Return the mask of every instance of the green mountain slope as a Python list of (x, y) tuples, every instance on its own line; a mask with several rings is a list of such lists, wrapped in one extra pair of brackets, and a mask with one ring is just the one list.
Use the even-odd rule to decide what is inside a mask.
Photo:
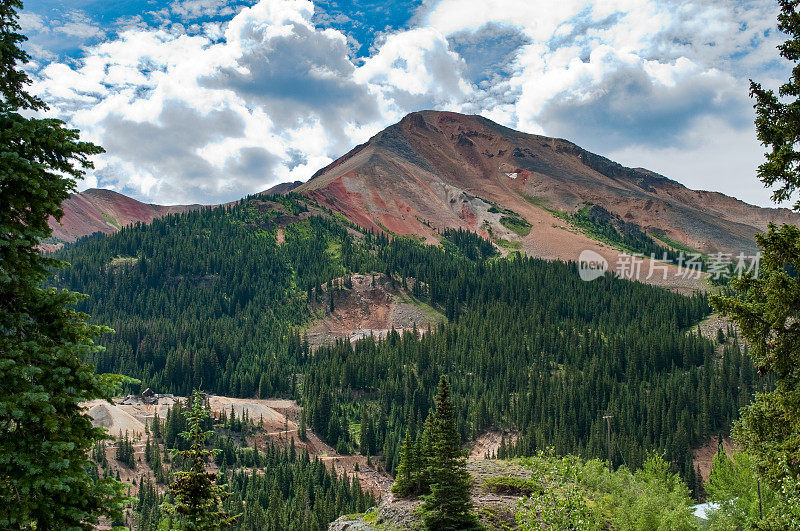
[[(465, 441), (493, 425), (521, 432), (510, 455), (530, 455), (543, 448), (590, 457), (607, 455), (602, 410), (615, 413), (612, 455), (615, 464), (641, 465), (648, 450), (662, 451), (693, 487), (690, 449), (712, 434), (727, 430), (739, 407), (748, 402), (757, 384), (750, 361), (733, 344), (718, 358), (711, 343), (689, 329), (709, 312), (703, 296), (686, 297), (654, 287), (607, 277), (590, 283), (580, 281), (575, 264), (519, 257), (500, 258), (474, 233), (448, 232), (446, 246), (428, 246), (411, 239), (366, 233), (300, 196), (250, 198), (229, 206), (168, 216), (147, 226), (125, 227), (115, 235), (88, 237), (60, 253), (73, 266), (59, 273), (53, 283), (89, 294), (80, 308), (117, 331), (102, 340), (107, 349), (92, 359), (100, 372), (121, 372), (141, 379), (143, 387), (185, 395), (195, 386), (223, 395), (295, 397), (304, 405), (307, 425), (340, 451), (379, 455), (392, 472), (406, 427), (418, 428), (428, 413), (439, 376), (446, 373), (452, 385), (461, 436)], [(311, 352), (301, 333), (329, 299), (330, 290), (347, 290), (347, 274), (385, 272), (419, 299), (445, 314), (448, 322), (422, 334), (392, 332), (384, 339), (367, 338), (352, 344), (346, 341)]]

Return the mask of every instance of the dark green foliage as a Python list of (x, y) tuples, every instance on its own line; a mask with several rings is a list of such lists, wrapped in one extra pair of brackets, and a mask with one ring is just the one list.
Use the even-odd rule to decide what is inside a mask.
[(158, 493), (156, 487), (150, 479), (145, 476), (141, 481), (135, 507), (137, 519), (136, 531), (155, 531), (161, 518), (162, 514), (160, 508), (163, 499)]
[(98, 146), (80, 141), (78, 131), (66, 129), (60, 120), (25, 117), (46, 108), (45, 103), (24, 91), (29, 80), (22, 67), (29, 57), (18, 47), (24, 40), (16, 17), (23, 4), (16, 0), (0, 2), (0, 395), (0, 528), (70, 529), (91, 528), (100, 515), (119, 517), (123, 486), (110, 478), (98, 478), (97, 469), (89, 464), (88, 457), (96, 441), (106, 437), (105, 430), (93, 427), (80, 403), (97, 398), (109, 398), (119, 386), (121, 378), (110, 376), (98, 377), (85, 359), (100, 350), (92, 341), (108, 328), (87, 324), (86, 316), (73, 310), (80, 298), (80, 294), (40, 287), (52, 269), (65, 264), (41, 254), (37, 245), (52, 234), (47, 219), (64, 215), (61, 206), (91, 163), (89, 157), (102, 151)]
[[(315, 216), (284, 228), (285, 243), (278, 246), (270, 230), (269, 212), (256, 202), (168, 217), (150, 225), (125, 228), (114, 236), (89, 238), (64, 251), (75, 265), (55, 278), (58, 284), (91, 292), (84, 308), (112, 322), (119, 332), (104, 340), (109, 350), (90, 356), (104, 370), (123, 371), (144, 379), (147, 386), (181, 394), (201, 380), (216, 393), (237, 396), (286, 396), (302, 399), (307, 427), (344, 452), (359, 451), (359, 433), (348, 428), (368, 414), (364, 427), (369, 453), (383, 456), (388, 470), (394, 472), (410, 417), (425, 419), (440, 375), (447, 374), (455, 390), (458, 431), (463, 441), (492, 426), (520, 430), (522, 436), (505, 450), (508, 456), (525, 455), (553, 445), (559, 453), (605, 456), (605, 430), (599, 410), (626, 412), (615, 419), (614, 464), (641, 465), (647, 449), (661, 449), (687, 478), (692, 467), (689, 448), (728, 428), (740, 407), (749, 401), (755, 386), (749, 360), (730, 340), (721, 359), (715, 362), (712, 343), (687, 330), (709, 311), (703, 296), (688, 298), (653, 287), (610, 278), (587, 283), (580, 280), (575, 265), (521, 257), (512, 260), (480, 258), (491, 244), (468, 235), (456, 236), (460, 250), (367, 233), (355, 238), (334, 220)], [(414, 296), (446, 314), (450, 321), (423, 335), (390, 333), (386, 339), (343, 342), (317, 350), (313, 356), (297, 328), (306, 324), (311, 309), (324, 312), (312, 298), (333, 278), (376, 271), (389, 272), (396, 283), (408, 278)], [(135, 265), (109, 267), (116, 256), (137, 256)], [(164, 440), (171, 446), (180, 430), (164, 431)]]
[(504, 495), (521, 496), (526, 496), (535, 493), (541, 494), (544, 490), (537, 480), (532, 479), (504, 476), (497, 476), (486, 479), (483, 484), (484, 488), (489, 491)]
[[(770, 150), (766, 155), (766, 161), (759, 166), (758, 175), (766, 187), (779, 186), (773, 192), (773, 199), (777, 204), (790, 199), (800, 186), (800, 153), (797, 148), (800, 137), (800, 69), (800, 15), (797, 10), (800, 3), (796, 0), (778, 0), (781, 9), (778, 19), (778, 29), (790, 37), (778, 47), (781, 56), (793, 64), (790, 79), (781, 85), (777, 94), (772, 90), (765, 89), (758, 83), (751, 81), (750, 95), (755, 99), (756, 119), (755, 124), (759, 140)], [(794, 203), (794, 210), (800, 210), (800, 200)]]
[(500, 219), (500, 223), (505, 227), (520, 236), (527, 236), (530, 232), (531, 228), (531, 224), (526, 220), (520, 216), (515, 214), (510, 215), (503, 215)]
[[(751, 344), (754, 362), (762, 375), (774, 375), (777, 379), (773, 392), (758, 394), (754, 402), (743, 409), (741, 418), (735, 426), (734, 435), (740, 445), (754, 460), (756, 470), (780, 496), (778, 513), (796, 529), (800, 520), (800, 392), (800, 337), (797, 332), (800, 309), (800, 230), (792, 225), (777, 226), (770, 224), (767, 233), (755, 236), (762, 255), (758, 276), (747, 276), (731, 281), (734, 295), (713, 297), (714, 306), (738, 325), (744, 338)], [(789, 37), (778, 48), (782, 57), (793, 63), (791, 78), (779, 88), (778, 95), (751, 80), (751, 96), (755, 98), (756, 128), (759, 140), (771, 151), (766, 154), (767, 160), (759, 166), (758, 176), (766, 187), (779, 186), (773, 192), (773, 200), (778, 203), (791, 198), (800, 186), (800, 155), (797, 150), (800, 133), (800, 17), (797, 0), (779, 0), (778, 28)], [(800, 210), (800, 201), (795, 201), (794, 210)]]
[(430, 529), (471, 529), (479, 527), (472, 509), (470, 498), (471, 479), (466, 469), (466, 454), (462, 452), (448, 383), (442, 375), (435, 401), (435, 411), (430, 412), (418, 440), (414, 442), (410, 426), (401, 448), (396, 480), (392, 486), (392, 492), (401, 497), (424, 495), (425, 501), (420, 510), (425, 525)]
[(676, 263), (681, 254), (661, 245), (647, 234), (636, 224), (622, 220), (619, 216), (610, 212), (599, 205), (590, 204), (582, 208), (573, 215), (562, 214), (562, 216), (584, 230), (589, 235), (597, 240), (609, 243), (625, 251), (641, 254), (645, 256), (653, 256), (659, 259), (665, 258)]
[(429, 390), (434, 388), (439, 374), (448, 373), (455, 391), (458, 428), (463, 441), (473, 438), (477, 432), (495, 427), (520, 429), (522, 436), (508, 450), (508, 455), (526, 455), (553, 445), (558, 453), (605, 456), (605, 428), (600, 411), (625, 412), (614, 421), (613, 457), (615, 464), (641, 465), (648, 449), (666, 450), (669, 459), (688, 477), (691, 467), (690, 448), (729, 426), (739, 408), (751, 399), (755, 374), (737, 345), (727, 345), (721, 359), (715, 362), (712, 343), (685, 329), (708, 311), (704, 298), (685, 298), (652, 287), (606, 278), (593, 285), (580, 281), (573, 266), (525, 258), (474, 264), (462, 263), (451, 273), (435, 271), (457, 265), (432, 248), (429, 263), (422, 252), (406, 263), (418, 264), (420, 270), (401, 274), (425, 278), (433, 304), (441, 305), (456, 296), (454, 323), (444, 324), (420, 337), (392, 333), (383, 341), (369, 339), (319, 349), (304, 381), (304, 402), (312, 415), (345, 414), (354, 394), (381, 388), (377, 402), (388, 420), (384, 456), (391, 471), (406, 433), (409, 414), (423, 419), (433, 400)]
[(105, 441), (100, 440), (96, 441), (92, 449), (92, 461), (104, 469), (108, 467), (108, 463), (106, 455), (106, 446)]
[(266, 452), (261, 452), (262, 466), (267, 473), (260, 473), (255, 470), (240, 469), (233, 473), (229, 480), (231, 496), (225, 503), (233, 509), (245, 501), (242, 519), (232, 528), (244, 530), (272, 531), (326, 529), (329, 523), (343, 514), (362, 512), (375, 505), (375, 499), (369, 494), (362, 491), (355, 477), (350, 478), (346, 475), (339, 477), (329, 471), (322, 462), (316, 459), (310, 460), (306, 451), (293, 455), (290, 451), (268, 446)]
[(492, 257), (499, 253), (489, 241), (482, 238), (473, 232), (459, 228), (454, 230), (449, 228), (442, 231), (443, 241), (443, 246), (449, 250), (451, 245), (453, 251), (459, 252), (469, 260), (478, 260)]
[[(81, 306), (99, 319), (114, 322), (117, 333), (103, 340), (109, 351), (88, 356), (100, 370), (136, 375), (150, 388), (185, 395), (201, 384), (214, 393), (239, 396), (293, 396), (295, 383), (292, 376), (310, 353), (296, 329), (308, 318), (307, 291), (346, 271), (344, 263), (358, 271), (360, 260), (369, 259), (340, 225), (318, 217), (285, 228), (285, 244), (277, 246), (268, 213), (258, 199), (224, 208), (189, 213), (154, 221), (150, 226), (126, 227), (112, 237), (91, 237), (66, 250), (61, 256), (75, 261), (72, 268), (58, 274), (54, 281), (61, 286), (83, 286), (93, 296)], [(329, 243), (341, 245), (340, 262), (328, 250)], [(130, 263), (115, 265), (111, 262), (118, 256), (135, 257)]]
[(466, 455), (460, 446), (460, 438), (456, 425), (454, 410), (451, 400), (449, 385), (443, 375), (435, 401), (435, 413), (433, 422), (432, 445), (432, 452), (429, 457), (428, 481), (430, 482), (430, 493), (424, 497), (424, 502), (420, 509), (423, 521), (428, 529), (437, 530), (464, 530), (480, 528), (470, 500), (471, 478), (466, 469)]
[(416, 451), (416, 447), (409, 428), (406, 432), (405, 438), (399, 452), (399, 461), (396, 470), (395, 480), (391, 488), (392, 492), (399, 497), (407, 497), (422, 489), (417, 483), (417, 478), (420, 472), (418, 462), (418, 457)]
[(129, 437), (127, 431), (125, 435), (117, 440), (117, 445), (115, 454), (115, 458), (130, 468), (135, 468), (133, 442)]
[(203, 428), (204, 420), (210, 417), (210, 413), (203, 407), (202, 396), (198, 390), (193, 393), (191, 406), (186, 412), (188, 430), (180, 434), (190, 445), (189, 449), (176, 452), (188, 465), (188, 469), (175, 473), (169, 491), (175, 503), (166, 503), (161, 507), (165, 513), (178, 516), (183, 528), (190, 531), (209, 531), (228, 527), (236, 521), (239, 515), (231, 515), (221, 504), (227, 496), (226, 490), (215, 482), (216, 474), (207, 471), (206, 466), (213, 452), (205, 448), (205, 441), (211, 433)]
[[(256, 450), (242, 434), (249, 431), (257, 435), (264, 433), (258, 427), (240, 417), (233, 420), (226, 414), (217, 418), (218, 422), (212, 427), (208, 418), (201, 420), (201, 430), (214, 429), (208, 440), (214, 448), (214, 459), (220, 467), (216, 480), (217, 485), (227, 484), (226, 490), (231, 494), (222, 502), (222, 508), (230, 514), (241, 513), (240, 519), (230, 525), (230, 529), (275, 531), (294, 530), (300, 531), (326, 529), (328, 524), (342, 514), (362, 512), (375, 504), (372, 494), (362, 491), (356, 479), (346, 475), (338, 476), (327, 469), (323, 462), (316, 459), (311, 460), (305, 451), (295, 452), (293, 441), (284, 450), (269, 443), (264, 450)], [(155, 531), (157, 524), (170, 518), (173, 526), (181, 522), (161, 511), (160, 506), (165, 500), (147, 491), (154, 486), (144, 480), (139, 496), (139, 502), (135, 505), (137, 528), (144, 531)], [(175, 461), (179, 470), (180, 462), (191, 463), (177, 455)], [(240, 431), (232, 431), (229, 426), (242, 425)], [(151, 452), (157, 452), (159, 447), (153, 442)], [(170, 412), (166, 419), (179, 418)], [(166, 503), (173, 502), (168, 494)]]
[(796, 274), (800, 269), (800, 228), (788, 225), (778, 228), (772, 224), (766, 234), (756, 236), (763, 254), (758, 278), (748, 277), (732, 280), (731, 285), (739, 294), (731, 297), (718, 296), (711, 299), (722, 314), (732, 317), (751, 346), (751, 354), (760, 374), (774, 374), (777, 378), (775, 391), (758, 395), (753, 403), (744, 408), (741, 420), (736, 424), (735, 435), (742, 448), (755, 458), (759, 469), (777, 490), (784, 475), (797, 477), (800, 472), (800, 364), (797, 359), (800, 343), (796, 330), (796, 323), (800, 315), (800, 277)]

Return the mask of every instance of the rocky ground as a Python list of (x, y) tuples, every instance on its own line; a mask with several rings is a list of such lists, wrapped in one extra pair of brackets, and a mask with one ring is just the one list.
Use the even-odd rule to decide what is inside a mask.
[[(468, 461), (467, 469), (473, 478), (472, 501), (477, 515), (488, 529), (518, 529), (514, 516), (515, 508), (521, 497), (494, 493), (484, 487), (485, 481), (490, 478), (504, 476), (523, 478), (530, 478), (530, 472), (513, 461), (489, 460)], [(383, 499), (378, 507), (363, 514), (343, 516), (329, 526), (329, 531), (414, 530), (421, 528), (421, 521), (414, 511), (423, 503), (419, 498), (397, 499), (390, 494)]]
[(312, 308), (321, 316), (311, 326), (306, 333), (310, 346), (315, 347), (332, 343), (339, 338), (354, 341), (371, 335), (377, 338), (384, 337), (393, 329), (404, 333), (410, 331), (415, 327), (419, 330), (425, 330), (429, 325), (433, 327), (445, 317), (429, 306), (415, 299), (396, 281), (392, 283), (385, 274), (377, 273), (373, 275), (354, 274), (349, 277), (352, 287), (334, 290), (334, 311), (330, 313), (327, 289), (321, 296), (320, 302)]

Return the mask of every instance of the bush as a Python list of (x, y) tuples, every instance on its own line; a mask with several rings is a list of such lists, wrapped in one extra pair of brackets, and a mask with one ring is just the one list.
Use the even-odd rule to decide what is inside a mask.
[(599, 459), (586, 460), (573, 456), (557, 458), (541, 453), (535, 457), (523, 459), (524, 465), (531, 470), (542, 490), (521, 501), (517, 513), (517, 520), (522, 529), (538, 529), (543, 523), (555, 529), (595, 529), (607, 527), (618, 529), (647, 530), (664, 529), (698, 529), (690, 508), (693, 503), (687, 487), (677, 475), (670, 471), (670, 465), (659, 456), (649, 455), (642, 468), (632, 472), (624, 466), (611, 473)]
[(485, 480), (483, 486), (487, 490), (499, 494), (517, 496), (527, 496), (536, 493), (541, 493), (543, 489), (539, 483), (532, 479), (528, 479), (505, 476), (492, 477)]

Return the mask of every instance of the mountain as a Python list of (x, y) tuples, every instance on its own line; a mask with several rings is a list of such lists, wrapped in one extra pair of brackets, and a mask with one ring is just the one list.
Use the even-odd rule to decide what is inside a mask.
[[(678, 248), (686, 247), (710, 254), (716, 252), (755, 253), (754, 233), (765, 230), (768, 223), (799, 223), (800, 216), (787, 209), (760, 208), (720, 193), (691, 190), (677, 182), (645, 169), (625, 167), (565, 140), (523, 133), (500, 125), (481, 116), (468, 116), (450, 112), (424, 111), (412, 113), (316, 173), (310, 180), (296, 189), (363, 226), (432, 239), (436, 229), (462, 227), (499, 240), (518, 241), (522, 249), (532, 255), (550, 258), (576, 259), (580, 251), (594, 244), (563, 221), (589, 205), (600, 205), (599, 216), (614, 219), (617, 226), (634, 226)], [(532, 225), (529, 232), (517, 230), (500, 220), (511, 211)]]
[(62, 204), (64, 215), (59, 223), (51, 217), (50, 225), (53, 230), (53, 241), (48, 244), (56, 247), (64, 242), (71, 243), (82, 237), (98, 232), (109, 234), (118, 231), (121, 227), (138, 222), (150, 223), (154, 219), (162, 217), (170, 213), (183, 212), (199, 208), (201, 205), (187, 205), (165, 206), (143, 203), (120, 193), (104, 189), (89, 189), (82, 192), (74, 194)]
[[(769, 222), (800, 224), (800, 216), (787, 209), (757, 207), (717, 192), (692, 190), (675, 181), (643, 168), (628, 168), (564, 140), (519, 132), (478, 116), (439, 111), (413, 112), (314, 174), (307, 182), (281, 183), (257, 195), (301, 193), (365, 228), (421, 237), (431, 243), (439, 241), (438, 232), (448, 227), (471, 230), (510, 250), (521, 250), (532, 256), (553, 259), (574, 260), (587, 248), (613, 262), (619, 248), (649, 254), (664, 247), (677, 251), (750, 255), (756, 252), (754, 234), (765, 230)], [(65, 215), (60, 224), (52, 220), (55, 242), (70, 242), (94, 232), (112, 233), (125, 225), (139, 221), (148, 223), (171, 212), (185, 212), (199, 205), (163, 206), (146, 204), (108, 190), (91, 189), (73, 196), (63, 204)]]

